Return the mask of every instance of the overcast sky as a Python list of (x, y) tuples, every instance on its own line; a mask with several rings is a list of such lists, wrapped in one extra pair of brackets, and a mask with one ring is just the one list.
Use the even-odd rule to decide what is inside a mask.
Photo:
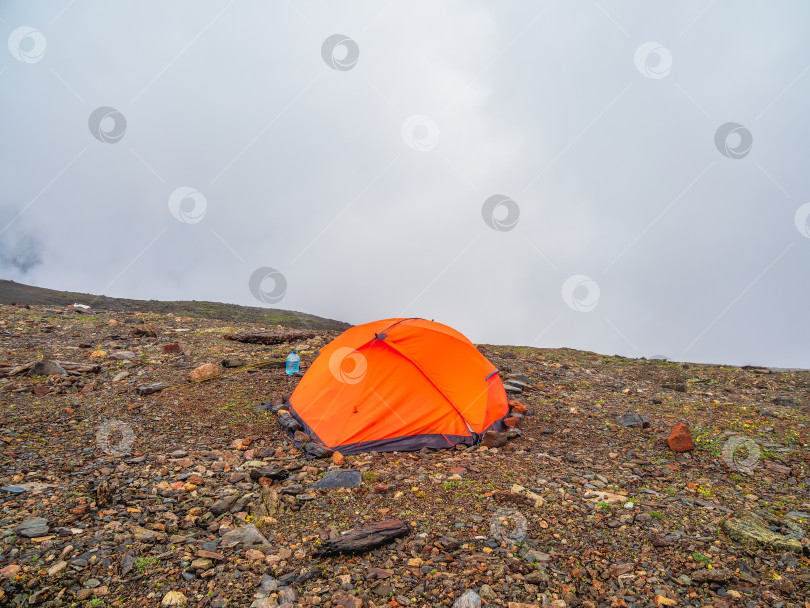
[(356, 323), (397, 316), (422, 316), (452, 325), (477, 342), (575, 348), (636, 357), (662, 355), (677, 360), (810, 368), (810, 203), (810, 7), (804, 2), (472, 2), (87, 2), (0, 2), (0, 105), (0, 277), (45, 287), (133, 298), (210, 300), (293, 309)]

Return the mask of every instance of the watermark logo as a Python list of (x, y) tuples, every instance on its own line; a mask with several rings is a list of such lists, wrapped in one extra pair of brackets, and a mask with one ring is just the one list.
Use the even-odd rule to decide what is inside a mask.
[(171, 214), (179, 222), (187, 224), (195, 224), (201, 221), (205, 216), (207, 209), (207, 201), (204, 195), (192, 187), (180, 187), (173, 191), (168, 200), (168, 206)]
[(321, 53), (323, 59), (328, 66), (339, 71), (348, 71), (355, 67), (359, 58), (359, 47), (353, 39), (347, 36), (340, 34), (335, 34), (328, 37), (322, 44)]
[(21, 26), (12, 31), (8, 39), (8, 48), (14, 58), (23, 63), (38, 63), (44, 56), (46, 48), (46, 40), (43, 34), (34, 28), (29, 26)]
[(505, 232), (514, 229), (518, 222), (520, 215), (520, 210), (518, 204), (512, 199), (504, 195), (497, 194), (486, 199), (482, 207), (482, 216), (486, 224), (491, 228), (497, 231)]
[(728, 158), (735, 159), (741, 159), (748, 155), (751, 149), (753, 141), (753, 137), (751, 133), (747, 128), (740, 124), (735, 122), (727, 122), (720, 126), (717, 130), (714, 137), (715, 145), (719, 152)]
[(672, 65), (672, 54), (667, 48), (660, 44), (655, 42), (646, 42), (638, 47), (634, 56), (634, 62), (637, 70), (644, 76), (651, 79), (661, 79), (667, 76), (671, 69)]
[(117, 143), (123, 138), (126, 131), (126, 120), (123, 114), (114, 108), (106, 106), (102, 106), (93, 111), (90, 116), (88, 122), (88, 126), (91, 133), (97, 140), (103, 143)]
[[(249, 287), (251, 292), (256, 299), (267, 304), (273, 304), (282, 300), (287, 290), (287, 281), (285, 276), (278, 270), (270, 267), (261, 267), (254, 271), (249, 280)], [(272, 286), (268, 289), (268, 283)]]
[(802, 236), (810, 239), (810, 201), (798, 208), (794, 217), (795, 226)]
[(528, 530), (527, 519), (520, 511), (512, 509), (499, 508), (490, 519), (490, 536), (500, 542), (505, 542), (510, 545), (514, 545), (522, 542), (528, 537)]
[(424, 115), (419, 114), (415, 114), (406, 119), (401, 128), (401, 134), (404, 141), (411, 149), (422, 152), (431, 150), (437, 145), (440, 133), (438, 126), (435, 121)]
[(726, 464), (731, 468), (750, 475), (758, 465), (760, 458), (760, 450), (756, 443), (752, 439), (739, 435), (735, 435), (727, 440), (724, 444), (722, 450), (722, 456)]
[(599, 302), (600, 294), (600, 289), (598, 284), (592, 279), (584, 275), (577, 274), (569, 277), (564, 283), (562, 287), (562, 297), (565, 303), (573, 310), (580, 312), (589, 312), (595, 309)]
[[(106, 454), (113, 456), (120, 456), (129, 455), (135, 438), (134, 432), (132, 428), (128, 423), (118, 420), (109, 420), (102, 423), (96, 433), (96, 442), (98, 447)], [(112, 441), (120, 436), (120, 439), (116, 442)]]
[(329, 359), (329, 367), (330, 371), (335, 378), (341, 382), (347, 384), (358, 384), (363, 378), (367, 370), (367, 361), (364, 355), (351, 347), (341, 347), (336, 349), (331, 355)]

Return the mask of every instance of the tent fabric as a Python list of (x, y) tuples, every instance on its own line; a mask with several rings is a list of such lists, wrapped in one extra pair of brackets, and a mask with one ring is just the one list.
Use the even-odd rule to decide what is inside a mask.
[(350, 328), (322, 349), (319, 355), (304, 375), (287, 404), (291, 413), (308, 433), (328, 447), (346, 454), (374, 451), (401, 451), (475, 444), (488, 429), (504, 429), (502, 421), (509, 411), (506, 392), (496, 369), (463, 334), (443, 324), (422, 319), (395, 318), (378, 321)]

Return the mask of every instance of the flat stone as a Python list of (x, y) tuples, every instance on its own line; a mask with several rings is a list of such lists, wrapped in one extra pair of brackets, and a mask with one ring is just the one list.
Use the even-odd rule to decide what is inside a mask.
[(26, 520), (17, 526), (16, 533), (20, 536), (31, 538), (41, 537), (46, 535), (50, 528), (46, 519), (35, 517)]
[(153, 383), (148, 385), (144, 385), (136, 387), (136, 394), (141, 395), (147, 395), (155, 393), (165, 389), (171, 386), (169, 383), (163, 382), (159, 382), (157, 383)]
[(161, 602), (161, 606), (185, 606), (188, 602), (188, 598), (182, 593), (178, 591), (169, 591), (163, 598)]
[(239, 527), (224, 534), (220, 540), (220, 546), (225, 547), (229, 547), (241, 544), (248, 547), (256, 545), (265, 546), (271, 545), (252, 523), (247, 525)]
[(616, 422), (626, 427), (637, 428), (647, 428), (651, 426), (651, 419), (644, 415), (634, 412), (628, 412), (616, 418)]
[(725, 519), (721, 525), (731, 538), (745, 545), (760, 547), (771, 548), (782, 551), (787, 551), (802, 554), (803, 550), (801, 543), (797, 540), (769, 530), (767, 521), (753, 513), (742, 517)]
[(803, 512), (797, 511), (790, 511), (784, 516), (787, 517), (792, 518), (805, 519), (810, 518), (810, 513)]
[(230, 510), (239, 498), (238, 494), (232, 494), (219, 499), (209, 507), (209, 511), (215, 516), (221, 515)]
[(352, 470), (333, 470), (327, 472), (324, 477), (313, 485), (314, 488), (323, 489), (348, 488), (353, 488), (360, 487), (362, 480), (362, 475), (360, 471)]
[(28, 372), (28, 376), (45, 376), (58, 375), (63, 376), (67, 375), (67, 372), (58, 362), (49, 360), (36, 361)]

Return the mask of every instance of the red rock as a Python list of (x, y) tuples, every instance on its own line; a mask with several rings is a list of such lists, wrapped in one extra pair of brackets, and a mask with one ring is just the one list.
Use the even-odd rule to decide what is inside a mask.
[(246, 451), (245, 452), (243, 456), (245, 460), (252, 460), (254, 459), (256, 454), (256, 450), (254, 449), (250, 449)]
[(163, 346), (164, 353), (165, 352), (182, 352), (182, 349), (179, 344), (175, 343), (171, 343), (173, 344), (168, 344)]
[(50, 391), (49, 387), (42, 385), (36, 385), (33, 389), (33, 393), (37, 396), (41, 397), (47, 395)]
[(339, 452), (335, 451), (332, 456), (333, 463), (337, 465), (342, 465), (345, 461), (345, 457)]
[(452, 474), (461, 474), (466, 472), (466, 468), (462, 467), (453, 467), (448, 471)]
[(528, 413), (528, 409), (522, 402), (515, 400), (510, 400), (508, 403), (510, 408), (510, 412), (513, 413), (525, 414)]
[(70, 510), (71, 514), (76, 515), (82, 515), (86, 513), (89, 509), (89, 505), (85, 505), (77, 507), (76, 507)]
[(675, 452), (679, 453), (689, 451), (694, 449), (694, 444), (690, 429), (685, 423), (679, 422), (673, 427), (667, 440), (669, 447)]
[(259, 485), (263, 486), (264, 487), (268, 487), (273, 485), (273, 479), (272, 479), (268, 477), (260, 477), (258, 480)]
[(520, 421), (520, 418), (516, 417), (508, 417), (504, 419), (504, 424), (509, 428), (515, 428), (519, 425)]
[(205, 481), (204, 481), (203, 477), (197, 474), (192, 474), (188, 479), (187, 477), (187, 482), (190, 483), (197, 485), (197, 486), (204, 485)]
[(508, 439), (505, 433), (501, 433), (496, 431), (487, 431), (484, 435), (482, 439), (481, 444), (489, 448), (497, 447), (501, 447), (505, 445)]

